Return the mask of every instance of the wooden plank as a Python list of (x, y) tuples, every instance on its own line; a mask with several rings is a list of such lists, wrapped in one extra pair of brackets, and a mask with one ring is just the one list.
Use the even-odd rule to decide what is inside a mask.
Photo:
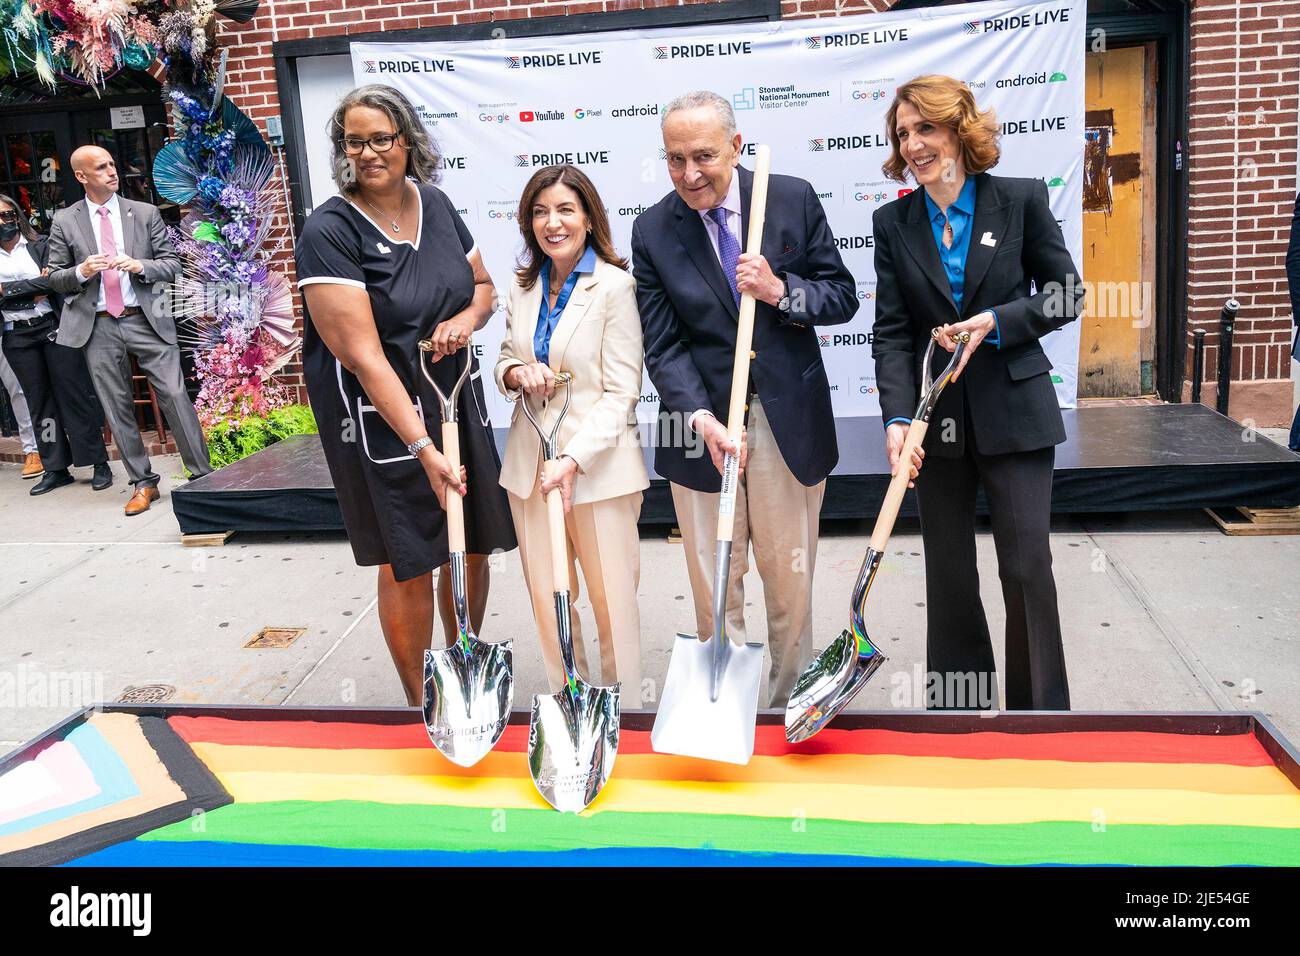
[(182, 534), (182, 544), (186, 547), (213, 547), (222, 546), (237, 532), (231, 531), (197, 534)]
[(1242, 513), (1256, 521), (1263, 522), (1271, 522), (1294, 523), (1300, 520), (1300, 507), (1292, 507), (1290, 508), (1270, 508), (1264, 509), (1238, 508)]
[[(1293, 514), (1287, 518), (1277, 517), (1260, 520), (1253, 509), (1241, 508), (1234, 509), (1241, 518), (1237, 518), (1232, 511), (1206, 508), (1205, 511), (1218, 526), (1223, 533), (1234, 536), (1253, 536), (1283, 534), (1300, 534), (1300, 513)], [(1300, 509), (1278, 509), (1286, 511), (1299, 512)]]

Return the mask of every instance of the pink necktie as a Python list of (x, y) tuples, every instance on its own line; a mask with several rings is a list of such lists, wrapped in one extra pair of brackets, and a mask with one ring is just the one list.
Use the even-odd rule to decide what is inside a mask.
[[(101, 272), (101, 281), (104, 285), (105, 309), (115, 317), (121, 317), (124, 307), (120, 283), (120, 273), (116, 270), (106, 270)], [(112, 227), (107, 209), (102, 207), (98, 211), (100, 218), (100, 252), (111, 259), (117, 255), (117, 251)]]

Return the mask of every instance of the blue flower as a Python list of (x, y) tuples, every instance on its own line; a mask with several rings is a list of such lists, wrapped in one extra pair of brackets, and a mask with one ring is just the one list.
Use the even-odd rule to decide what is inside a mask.
[(222, 180), (214, 176), (205, 176), (199, 183), (198, 189), (203, 198), (212, 203), (216, 203), (220, 201), (225, 185)]

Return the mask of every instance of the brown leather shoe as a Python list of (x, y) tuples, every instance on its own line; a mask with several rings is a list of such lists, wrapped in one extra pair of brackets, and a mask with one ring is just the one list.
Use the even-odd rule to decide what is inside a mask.
[(22, 472), (22, 479), (33, 479), (39, 477), (44, 474), (44, 470), (42, 462), (38, 452), (29, 452), (25, 456)]
[(153, 501), (159, 500), (160, 494), (155, 487), (138, 487), (134, 494), (125, 507), (125, 516), (133, 516), (148, 510)]

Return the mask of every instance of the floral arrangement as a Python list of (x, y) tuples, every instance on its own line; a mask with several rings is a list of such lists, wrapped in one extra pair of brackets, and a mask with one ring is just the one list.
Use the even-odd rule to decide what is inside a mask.
[(312, 411), (308, 406), (294, 404), (275, 409), (263, 415), (248, 415), (241, 418), (225, 418), (213, 425), (206, 433), (211, 463), (215, 469), (252, 454), (282, 439), (299, 434), (315, 434), (318, 430)]
[(125, 0), (0, 0), (0, 25), (6, 56), (0, 66), (8, 73), (34, 71), (45, 84), (54, 87), (59, 76), (97, 88), (122, 68), (145, 69), (156, 59), (158, 36), (155, 19), (163, 1), (130, 3)]

